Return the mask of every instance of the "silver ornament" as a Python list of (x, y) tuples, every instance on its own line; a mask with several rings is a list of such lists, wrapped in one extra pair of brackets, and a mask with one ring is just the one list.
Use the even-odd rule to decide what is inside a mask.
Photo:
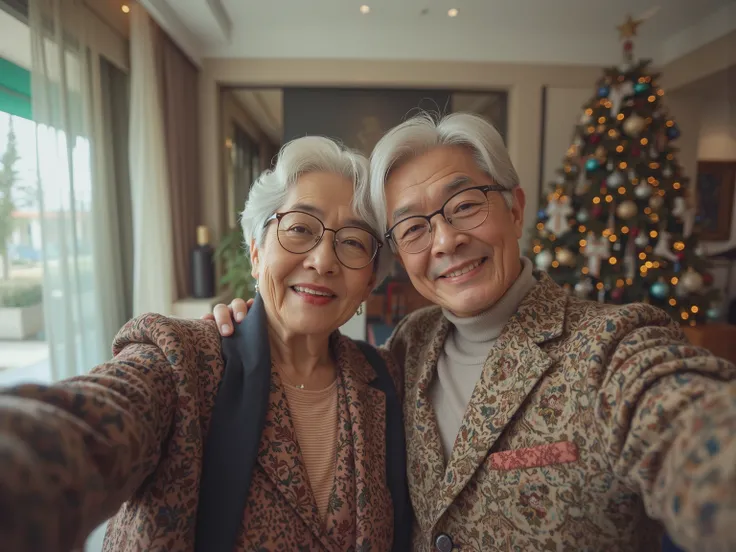
[(545, 249), (535, 256), (535, 265), (541, 270), (546, 271), (550, 267), (553, 260), (553, 256), (551, 252)]
[(649, 243), (649, 237), (646, 233), (641, 233), (635, 238), (634, 242), (637, 247), (641, 249), (646, 247)]
[(682, 285), (686, 291), (690, 293), (697, 293), (701, 291), (703, 287), (703, 277), (698, 273), (693, 270), (689, 270), (683, 275), (682, 275), (678, 284), (678, 288)]
[(640, 199), (646, 199), (652, 195), (653, 189), (649, 184), (645, 182), (640, 182), (635, 188), (634, 192), (636, 197)]
[(624, 177), (620, 171), (615, 171), (609, 176), (607, 180), (607, 184), (609, 188), (617, 188), (624, 183)]
[(580, 281), (575, 284), (574, 288), (574, 292), (577, 297), (582, 298), (586, 298), (593, 289), (593, 286), (589, 279), (585, 279)]

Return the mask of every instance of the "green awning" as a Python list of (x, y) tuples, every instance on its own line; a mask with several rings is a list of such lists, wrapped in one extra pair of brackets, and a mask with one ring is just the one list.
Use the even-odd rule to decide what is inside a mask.
[(31, 77), (29, 71), (1, 57), (0, 58), (0, 111), (31, 120), (32, 118), (31, 95)]

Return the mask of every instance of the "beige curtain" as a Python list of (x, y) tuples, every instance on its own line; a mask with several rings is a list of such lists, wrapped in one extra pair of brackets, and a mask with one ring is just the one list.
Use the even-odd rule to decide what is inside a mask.
[(171, 314), (175, 296), (174, 285), (173, 244), (171, 219), (172, 213), (168, 182), (168, 168), (158, 65), (159, 49), (155, 43), (159, 33), (157, 28), (141, 4), (132, 3), (130, 17), (131, 28), (130, 49), (131, 53), (130, 94), (129, 159), (134, 233), (134, 259), (133, 312), (135, 316), (148, 312), (155, 312), (166, 315)]
[(196, 243), (196, 228), (201, 219), (199, 207), (199, 139), (198, 124), (198, 70), (173, 41), (160, 29), (159, 43), (160, 47), (159, 75), (161, 83), (164, 130), (170, 191), (175, 291), (177, 298), (187, 298), (191, 293), (191, 275), (190, 260), (191, 252)]

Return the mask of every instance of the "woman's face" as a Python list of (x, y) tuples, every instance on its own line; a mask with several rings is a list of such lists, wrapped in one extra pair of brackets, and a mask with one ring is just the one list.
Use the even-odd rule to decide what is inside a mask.
[[(264, 242), (261, 247), (251, 243), (252, 274), (258, 281), (261, 295), (271, 324), (290, 334), (329, 334), (350, 319), (372, 290), (375, 281), (373, 261), (361, 269), (348, 269), (338, 259), (334, 248), (335, 234), (329, 230), (325, 230), (322, 240), (306, 253), (295, 253), (285, 250), (283, 243), (293, 250), (300, 248), (293, 245), (317, 238), (321, 229), (312, 219), (297, 215), (279, 222), (275, 219), (269, 223)], [(325, 228), (338, 229), (355, 226), (370, 229), (354, 212), (351, 206), (353, 195), (353, 183), (341, 175), (321, 172), (303, 174), (291, 189), (279, 213), (294, 211), (310, 214), (321, 221)], [(365, 232), (346, 230), (340, 236), (343, 259), (350, 255), (360, 256), (361, 247), (371, 247), (365, 240)]]

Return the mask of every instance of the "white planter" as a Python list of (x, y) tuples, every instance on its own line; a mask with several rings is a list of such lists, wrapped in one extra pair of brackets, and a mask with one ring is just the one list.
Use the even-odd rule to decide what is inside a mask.
[(4, 307), (0, 307), (0, 339), (11, 340), (21, 340), (35, 335), (41, 331), (44, 326), (43, 305), (40, 303), (28, 307), (10, 308)]

